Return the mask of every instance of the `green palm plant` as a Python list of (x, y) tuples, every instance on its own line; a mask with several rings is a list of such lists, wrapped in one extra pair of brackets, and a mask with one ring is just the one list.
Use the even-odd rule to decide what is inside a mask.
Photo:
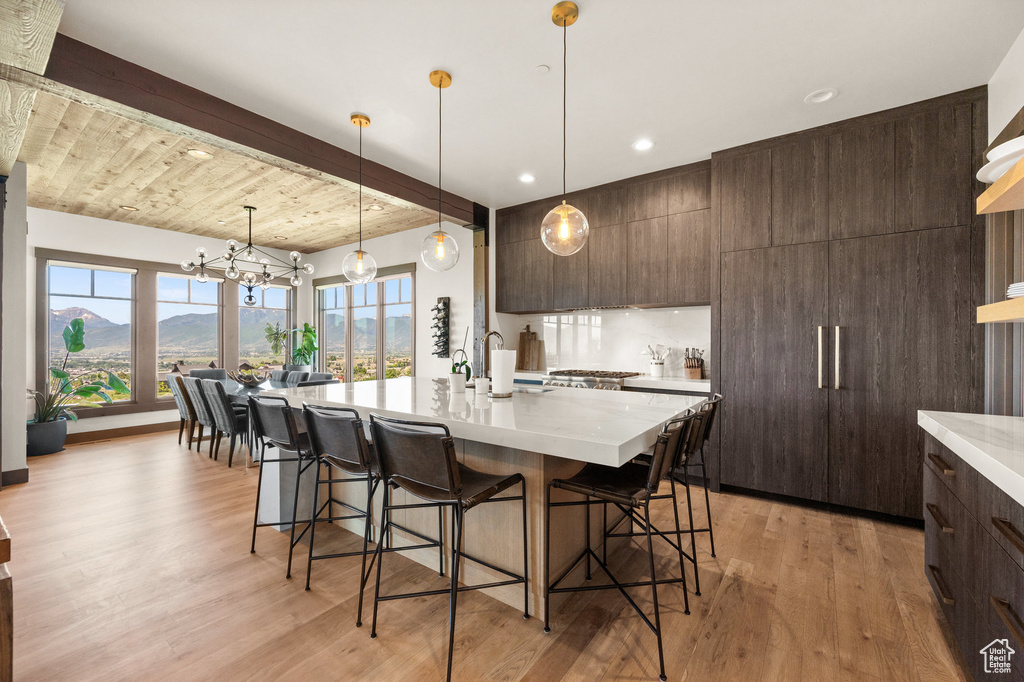
[(73, 379), (67, 369), (67, 365), (70, 355), (85, 350), (85, 337), (84, 319), (76, 318), (68, 323), (62, 332), (66, 353), (60, 368), (50, 367), (43, 391), (28, 390), (28, 394), (34, 399), (36, 407), (33, 421), (38, 422), (55, 421), (63, 417), (77, 421), (77, 417), (69, 406), (73, 401), (98, 396), (106, 403), (113, 403), (112, 399), (104, 390), (130, 394), (129, 389), (120, 378), (108, 371), (107, 383), (96, 380), (89, 382)]

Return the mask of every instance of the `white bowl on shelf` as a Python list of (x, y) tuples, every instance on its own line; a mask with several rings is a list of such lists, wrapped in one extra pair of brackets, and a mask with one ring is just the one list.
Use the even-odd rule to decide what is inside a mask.
[(995, 182), (1022, 158), (1024, 158), (1024, 135), (1008, 141), (992, 149), (987, 156), (989, 162), (978, 171), (977, 179), (989, 185)]

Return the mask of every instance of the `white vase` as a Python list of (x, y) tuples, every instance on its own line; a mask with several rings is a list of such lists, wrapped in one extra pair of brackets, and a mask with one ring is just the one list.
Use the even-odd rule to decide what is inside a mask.
[(453, 393), (465, 393), (466, 389), (466, 377), (464, 373), (449, 373), (449, 380), (450, 388)]

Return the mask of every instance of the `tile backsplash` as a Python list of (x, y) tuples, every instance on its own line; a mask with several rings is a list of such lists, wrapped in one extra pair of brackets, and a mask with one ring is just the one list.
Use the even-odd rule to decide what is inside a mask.
[(648, 309), (620, 309), (527, 315), (498, 314), (499, 330), (506, 342), (506, 348), (516, 348), (520, 334), (528, 323), (544, 342), (547, 368), (563, 368), (598, 369), (650, 373), (649, 358), (640, 354), (646, 347), (661, 344), (672, 349), (665, 363), (665, 376), (683, 376), (685, 347), (695, 347), (704, 350), (706, 377), (713, 371), (713, 359), (710, 355), (711, 310), (709, 306)]

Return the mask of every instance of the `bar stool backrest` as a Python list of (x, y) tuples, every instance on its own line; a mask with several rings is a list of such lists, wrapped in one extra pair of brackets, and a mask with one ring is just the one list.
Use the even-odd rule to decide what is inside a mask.
[(304, 381), (308, 378), (309, 374), (308, 372), (300, 371), (291, 371), (287, 373), (286, 381), (292, 384), (296, 384), (301, 381)]
[(374, 448), (384, 480), (389, 480), (417, 496), (432, 501), (453, 501), (459, 499), (462, 488), (453, 440), (446, 426), (442, 424), (408, 421), (384, 417), (371, 413), (370, 418)]
[(249, 396), (249, 411), (257, 436), (268, 444), (279, 449), (299, 453), (301, 448), (298, 435), (299, 432), (293, 411), (286, 398), (275, 396)]
[(204, 379), (200, 382), (214, 420), (217, 430), (230, 434), (239, 432), (238, 421), (223, 385), (220, 381), (212, 379)]
[(196, 414), (197, 421), (201, 424), (212, 429), (216, 427), (205, 396), (201, 387), (200, 380), (190, 376), (183, 379), (186, 390), (192, 401)]
[(697, 446), (698, 450), (708, 441), (716, 415), (723, 398), (722, 394), (715, 394), (712, 398), (707, 401), (700, 407), (699, 412), (705, 415), (700, 436), (700, 440)]
[(678, 454), (693, 428), (697, 414), (688, 410), (682, 415), (667, 422), (659, 435), (655, 445), (646, 488), (648, 494), (656, 494), (661, 480), (667, 477), (675, 464)]
[(227, 372), (225, 369), (208, 368), (204, 369), (194, 369), (189, 372), (189, 377), (197, 379), (228, 379)]
[(172, 375), (168, 380), (168, 384), (177, 387), (181, 399), (186, 408), (186, 418), (197, 422), (196, 412), (191, 398), (186, 389), (183, 376), (179, 375)]
[(349, 408), (314, 406), (304, 404), (303, 409), (313, 454), (323, 457), (328, 457), (341, 468), (353, 474), (360, 474), (368, 472), (373, 464), (363, 422), (356, 410)]
[(272, 381), (277, 381), (282, 382), (286, 380), (289, 373), (289, 370), (271, 370), (269, 379)]
[(187, 420), (191, 419), (190, 415), (184, 401), (181, 388), (176, 381), (177, 376), (168, 375), (165, 380), (171, 393), (181, 418)]

